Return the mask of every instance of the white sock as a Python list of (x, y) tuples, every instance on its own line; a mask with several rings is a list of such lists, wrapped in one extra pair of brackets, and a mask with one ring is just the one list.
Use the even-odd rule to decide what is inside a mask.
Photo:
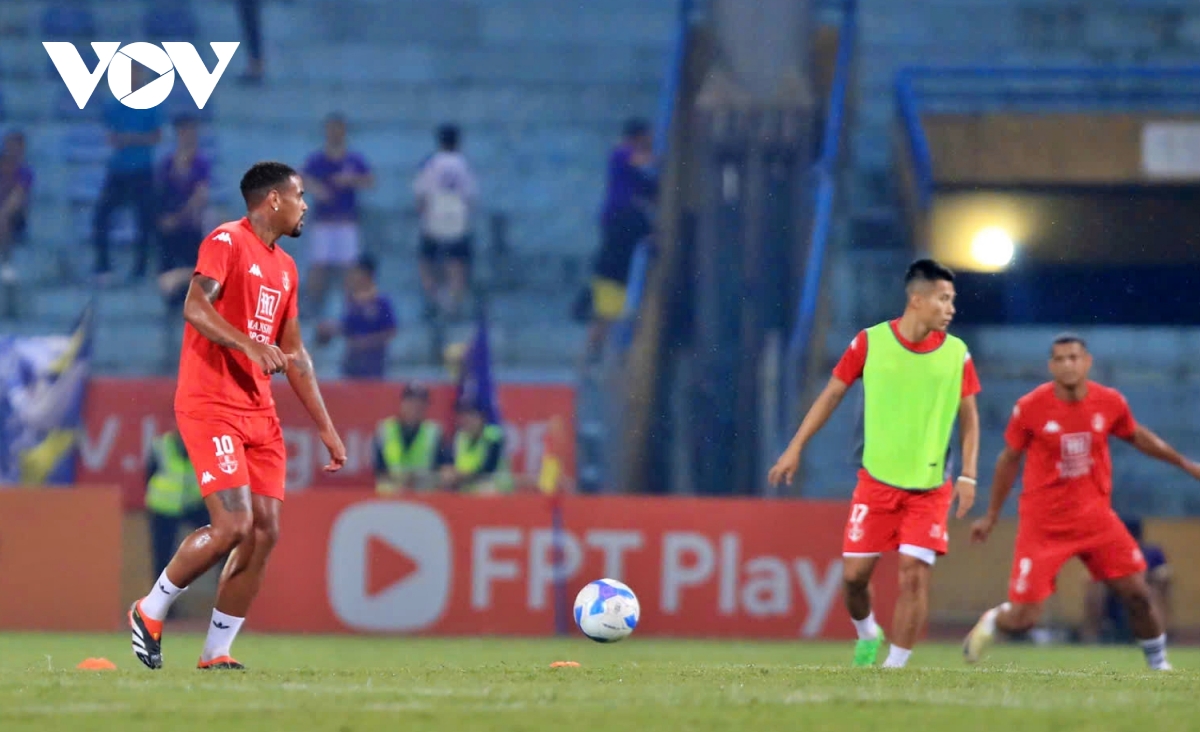
[(996, 619), (999, 614), (1008, 610), (1011, 606), (1010, 602), (1006, 602), (985, 613), (983, 620), (984, 626), (984, 630), (990, 635), (994, 634), (997, 630)]
[(890, 647), (889, 654), (883, 665), (883, 668), (904, 668), (912, 652), (911, 650), (892, 645)]
[(201, 659), (206, 662), (223, 656), (230, 656), (231, 647), (245, 619), (228, 615), (214, 609)]
[(873, 611), (865, 619), (859, 620), (851, 618), (860, 640), (875, 640), (878, 636), (878, 626), (874, 618)]
[(1167, 660), (1166, 651), (1166, 647), (1167, 639), (1165, 633), (1155, 638), (1137, 641), (1141, 647), (1145, 656), (1148, 666), (1153, 670), (1162, 670), (1170, 668)]
[(144, 617), (160, 622), (165, 619), (172, 604), (187, 588), (181, 588), (174, 585), (167, 577), (165, 569), (151, 590), (140, 602), (140, 611)]

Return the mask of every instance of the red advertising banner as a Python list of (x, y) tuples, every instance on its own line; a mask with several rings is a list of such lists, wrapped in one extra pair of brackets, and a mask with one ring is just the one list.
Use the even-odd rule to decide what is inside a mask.
[(113, 487), (79, 490), (49, 487), (0, 490), (0, 599), (0, 628), (7, 630), (66, 631), (112, 631), (121, 626), (122, 513), (119, 494)]
[[(173, 424), (174, 379), (95, 378), (90, 381), (84, 411), (85, 430), (80, 445), (77, 483), (119, 484), (124, 490), (126, 509), (140, 508), (145, 488), (144, 461), (152, 439)], [(347, 448), (348, 464), (336, 474), (325, 474), (319, 469), (329, 458), (309, 417), (287, 384), (279, 380), (273, 385), (287, 445), (289, 495), (314, 487), (360, 488), (374, 484), (372, 440), (377, 422), (399, 410), (401, 386), (395, 383), (334, 381), (321, 384), (326, 404)], [(567, 475), (574, 475), (574, 430), (575, 404), (574, 389), (565, 385), (506, 384), (498, 386), (498, 397), (506, 431), (508, 455), (518, 480), (527, 485), (535, 482), (541, 460), (543, 440), (551, 420), (558, 418), (565, 430), (563, 468)], [(449, 429), (453, 423), (453, 387), (447, 383), (431, 386), (431, 414)]]
[[(282, 537), (248, 623), (258, 631), (311, 632), (543, 635), (555, 630), (555, 535), (551, 528), (551, 502), (543, 496), (481, 497), (441, 495), (409, 500), (376, 497), (367, 493), (310, 493), (300, 495), (286, 505)], [(849, 505), (835, 502), (568, 496), (562, 500), (564, 514), (563, 557), (568, 615), (577, 590), (593, 579), (613, 577), (631, 585), (643, 607), (637, 635), (767, 638), (853, 638), (853, 629), (841, 601), (841, 538)], [(878, 570), (874, 597), (877, 615), (889, 619), (896, 596), (896, 561), (885, 559)]]

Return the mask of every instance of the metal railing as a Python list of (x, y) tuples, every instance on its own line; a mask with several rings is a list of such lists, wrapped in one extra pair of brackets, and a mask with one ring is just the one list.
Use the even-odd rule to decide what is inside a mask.
[(779, 436), (786, 441), (795, 429), (793, 416), (797, 411), (799, 396), (798, 382), (802, 362), (812, 335), (814, 321), (819, 299), (824, 262), (833, 223), (835, 198), (847, 94), (850, 83), (857, 36), (857, 0), (846, 0), (842, 5), (843, 13), (827, 115), (825, 121), (821, 152), (814, 166), (815, 202), (810, 240), (795, 320), (787, 343), (781, 376), (783, 380)]

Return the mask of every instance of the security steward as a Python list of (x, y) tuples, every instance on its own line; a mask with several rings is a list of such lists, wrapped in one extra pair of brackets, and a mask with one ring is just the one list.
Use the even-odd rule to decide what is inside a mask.
[(165, 569), (175, 551), (180, 530), (186, 528), (190, 530), (209, 523), (209, 516), (201, 494), (196, 474), (179, 433), (174, 429), (161, 435), (153, 441), (146, 465), (146, 487), (145, 502), (150, 531), (154, 576), (159, 576)]
[(456, 405), (458, 427), (451, 450), (441, 469), (442, 484), (445, 489), (474, 494), (487, 494), (510, 493), (513, 489), (513, 482), (505, 454), (505, 443), (504, 430), (500, 425), (488, 424), (480, 404), (467, 398)]
[(375, 468), (377, 494), (389, 495), (404, 491), (427, 491), (436, 488), (435, 472), (442, 449), (442, 429), (438, 423), (428, 418), (430, 395), (428, 388), (420, 384), (409, 384), (403, 389), (399, 417), (390, 417), (378, 423), (375, 439)]

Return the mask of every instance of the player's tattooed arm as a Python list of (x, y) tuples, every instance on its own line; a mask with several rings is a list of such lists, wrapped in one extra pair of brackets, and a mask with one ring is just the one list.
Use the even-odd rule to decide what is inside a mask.
[(213, 302), (220, 296), (221, 284), (211, 278), (198, 274), (193, 276), (184, 304), (184, 319), (209, 340), (221, 346), (237, 350), (245, 351), (251, 342), (249, 337), (230, 324), (214, 307)]
[(221, 283), (211, 278), (201, 275), (194, 275), (194, 281), (201, 290), (206, 298), (210, 303), (215, 302), (219, 296), (221, 291)]

